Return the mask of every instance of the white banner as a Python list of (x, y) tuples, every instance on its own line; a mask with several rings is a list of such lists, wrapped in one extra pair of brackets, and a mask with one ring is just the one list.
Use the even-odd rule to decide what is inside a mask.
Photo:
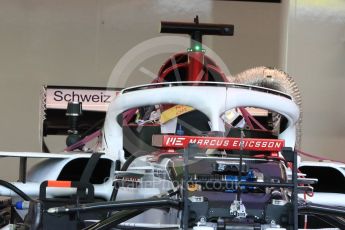
[(112, 89), (85, 89), (77, 88), (79, 89), (67, 88), (56, 88), (50, 87), (46, 89), (46, 109), (66, 109), (68, 102), (73, 101), (78, 102), (82, 102), (82, 109), (86, 111), (107, 111), (108, 107), (110, 103), (120, 92), (120, 90)]

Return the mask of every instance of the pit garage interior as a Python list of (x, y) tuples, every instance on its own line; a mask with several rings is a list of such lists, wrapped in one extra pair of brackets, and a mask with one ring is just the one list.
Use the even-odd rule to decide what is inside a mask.
[[(42, 152), (42, 127), (41, 106), (43, 86), (66, 86), (72, 88), (78, 87), (123, 88), (152, 83), (163, 63), (174, 53), (186, 51), (189, 46), (188, 35), (159, 33), (161, 21), (182, 22), (192, 23), (197, 14), (200, 23), (234, 24), (234, 36), (203, 36), (202, 43), (208, 54), (217, 62), (226, 76), (235, 76), (248, 69), (263, 66), (280, 70), (292, 77), (298, 86), (302, 100), (301, 109), (302, 120), (300, 149), (306, 154), (301, 156), (302, 161), (313, 161), (319, 169), (313, 168), (313, 164), (302, 164), (301, 169), (308, 177), (319, 178), (320, 183), (315, 185), (315, 192), (334, 193), (345, 196), (345, 121), (344, 91), (345, 79), (345, 0), (240, 0), (234, 1), (225, 0), (75, 0), (0, 0), (0, 102), (1, 110), (0, 129), (2, 133), (0, 140), (0, 152)], [(0, 161), (0, 179), (6, 181), (17, 181), (20, 176), (20, 159), (15, 157), (2, 157)], [(51, 152), (62, 152), (66, 146), (66, 135), (52, 135), (44, 138)], [(38, 158), (28, 158), (26, 171), (43, 160)], [(79, 165), (70, 165), (66, 172), (73, 174)], [(70, 179), (67, 174), (59, 179)]]

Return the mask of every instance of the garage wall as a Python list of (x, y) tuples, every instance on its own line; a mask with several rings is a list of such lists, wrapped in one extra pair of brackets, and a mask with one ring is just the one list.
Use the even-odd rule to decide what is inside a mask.
[(341, 0), (296, 0), (291, 1), (290, 16), (287, 66), (287, 70), (296, 80), (302, 92), (303, 106), (303, 129), (302, 146), (305, 151), (335, 159), (345, 161), (345, 124), (344, 120), (345, 114), (345, 106), (344, 102), (345, 94), (344, 88), (345, 82), (345, 1)]
[(213, 48), (220, 55), (227, 64), (229, 69), (232, 74), (236, 74), (250, 68), (261, 66), (275, 67), (281, 69), (285, 69), (286, 53), (287, 18), (289, 7), (289, 1), (283, 0), (281, 4), (273, 3), (237, 2), (216, 1), (214, 5), (213, 16), (215, 21), (220, 22), (230, 22), (235, 24), (235, 34), (233, 38), (219, 37), (213, 37)]
[[(205, 44), (213, 49), (226, 64), (230, 72), (235, 74), (247, 68), (262, 65), (284, 67), (285, 55), (286, 1), (282, 4), (266, 3), (196, 0), (181, 1), (175, 0), (30, 0), (1, 0), (0, 5), (0, 101), (1, 111), (0, 128), (1, 132), (0, 151), (40, 151), (38, 130), (39, 116), (39, 98), (41, 86), (45, 84), (58, 85), (112, 86), (119, 87), (149, 82), (152, 76), (137, 69), (125, 80), (113, 81), (109, 80), (115, 66), (127, 52), (140, 43), (159, 36), (159, 20), (191, 21), (197, 13), (203, 22), (235, 23), (235, 37), (205, 37)], [(0, 159), (0, 178), (13, 180), (17, 178), (17, 159)], [(141, 63), (149, 73), (156, 73), (162, 62), (172, 52), (164, 51)], [(62, 150), (63, 139), (54, 138), (49, 140), (53, 150)], [(119, 81), (119, 85), (112, 84)]]

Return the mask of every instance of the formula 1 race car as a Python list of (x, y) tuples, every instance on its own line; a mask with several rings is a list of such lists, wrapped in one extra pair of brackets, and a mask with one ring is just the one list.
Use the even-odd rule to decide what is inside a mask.
[[(1, 152), (0, 156), (21, 158), (20, 182), (0, 181), (0, 195), (12, 197), (12, 203), (17, 201), (4, 218), (3, 225), (5, 229), (164, 229), (225, 230), (238, 229), (266, 230), (299, 229), (299, 215), (312, 215), (340, 229), (345, 229), (345, 208), (306, 202), (298, 197), (299, 193), (310, 195), (317, 180), (302, 177), (297, 168), (297, 155), (295, 148), (300, 143), (301, 101), (297, 86), (291, 77), (279, 70), (261, 67), (248, 70), (234, 77), (227, 77), (212, 59), (206, 55), (202, 45), (202, 35), (232, 36), (234, 29), (233, 25), (199, 23), (198, 17), (193, 23), (161, 22), (161, 33), (188, 34), (191, 38), (191, 48), (186, 52), (175, 54), (165, 62), (152, 83), (123, 89), (78, 88), (50, 86), (44, 88), (42, 108), (42, 136), (67, 134), (66, 147), (64, 153), (49, 153), (43, 137), (43, 153), (17, 153)], [(26, 158), (47, 158), (26, 172)]]

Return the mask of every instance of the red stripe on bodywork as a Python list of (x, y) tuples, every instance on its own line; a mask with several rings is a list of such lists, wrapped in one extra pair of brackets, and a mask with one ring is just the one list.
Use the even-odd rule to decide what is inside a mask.
[(72, 187), (72, 182), (70, 181), (55, 181), (49, 180), (48, 183), (47, 187)]

